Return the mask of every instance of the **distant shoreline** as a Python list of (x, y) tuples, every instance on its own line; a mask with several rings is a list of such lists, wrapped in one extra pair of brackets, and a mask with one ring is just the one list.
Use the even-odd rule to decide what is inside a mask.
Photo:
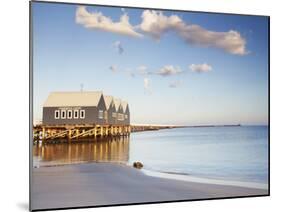
[(151, 131), (165, 129), (185, 128), (190, 128), (211, 127), (240, 127), (243, 125), (239, 124), (234, 124), (230, 125), (189, 125), (191, 126), (183, 125), (176, 125), (178, 126), (172, 125), (131, 125), (131, 132)]

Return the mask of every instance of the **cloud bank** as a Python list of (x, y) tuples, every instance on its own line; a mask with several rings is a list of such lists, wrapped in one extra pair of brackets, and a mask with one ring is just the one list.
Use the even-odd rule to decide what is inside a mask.
[(189, 68), (191, 71), (200, 73), (204, 72), (208, 72), (212, 70), (212, 66), (208, 64), (204, 63), (202, 64), (191, 64), (189, 67)]
[(225, 32), (219, 32), (208, 30), (198, 25), (190, 24), (185, 23), (180, 17), (176, 15), (166, 16), (160, 11), (149, 10), (145, 10), (142, 14), (142, 21), (139, 27), (144, 33), (158, 40), (168, 31), (174, 31), (186, 42), (190, 44), (199, 46), (204, 47), (211, 47), (221, 49), (229, 53), (239, 55), (244, 55), (248, 53), (246, 49), (246, 40), (241, 36), (239, 32), (232, 30)]
[(204, 27), (186, 22), (177, 15), (166, 16), (163, 12), (152, 10), (144, 10), (141, 17), (141, 23), (135, 26), (131, 25), (129, 21), (129, 17), (125, 12), (127, 11), (120, 9), (123, 13), (120, 17), (119, 21), (115, 22), (109, 17), (104, 16), (101, 12), (88, 12), (85, 6), (79, 6), (76, 11), (76, 23), (80, 24), (86, 28), (105, 31), (134, 37), (141, 37), (145, 34), (157, 40), (159, 40), (166, 32), (173, 31), (187, 43), (192, 45), (221, 49), (228, 53), (238, 55), (245, 55), (249, 52), (246, 49), (246, 40), (242, 37), (240, 33), (234, 30), (230, 30), (225, 32), (219, 32), (206, 29)]
[(104, 16), (101, 12), (88, 12), (85, 6), (79, 6), (76, 11), (76, 24), (80, 24), (86, 28), (99, 30), (130, 36), (137, 37), (141, 37), (142, 35), (134, 30), (134, 27), (130, 24), (129, 20), (129, 16), (125, 13), (121, 16), (119, 21), (115, 22), (109, 17)]

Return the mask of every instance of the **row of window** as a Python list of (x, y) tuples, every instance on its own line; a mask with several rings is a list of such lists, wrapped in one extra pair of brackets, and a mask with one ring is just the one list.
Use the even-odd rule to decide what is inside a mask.
[[(55, 110), (55, 116), (54, 114), (55, 119), (85, 119), (85, 110)], [(121, 120), (128, 119), (128, 115), (124, 114), (118, 113), (113, 112), (112, 115), (113, 118), (118, 118), (116, 119), (123, 121)], [(108, 113), (107, 111), (99, 110), (98, 114), (98, 118), (101, 119), (108, 119)]]
[(82, 119), (85, 119), (85, 110), (55, 110), (55, 119), (80, 119), (78, 118)]
[(113, 118), (117, 118), (118, 120), (123, 121), (124, 119), (128, 119), (128, 115), (126, 114), (118, 113), (114, 113), (113, 111), (112, 116)]

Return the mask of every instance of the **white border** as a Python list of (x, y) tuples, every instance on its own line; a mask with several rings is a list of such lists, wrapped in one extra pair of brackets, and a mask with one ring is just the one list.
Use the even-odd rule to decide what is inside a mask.
[[(1, 27), (0, 51), (1, 61), (0, 65), (1, 75), (0, 81), (1, 99), (1, 111), (13, 111), (13, 116), (9, 113), (1, 113), (1, 128), (6, 132), (1, 135), (2, 151), (0, 155), (1, 167), (1, 172), (0, 191), (3, 198), (1, 205), (1, 211), (27, 211), (29, 191), (28, 182), (29, 182), (28, 161), (29, 148), (28, 146), (29, 128), (28, 124), (29, 118), (28, 110), (29, 106), (29, 72), (28, 68), (29, 64), (28, 60), (29, 56), (29, 12), (27, 0), (16, 0), (12, 1), (1, 1), (0, 23)], [(174, 9), (205, 11), (240, 13), (246, 13), (271, 16), (271, 92), (271, 171), (271, 197), (263, 198), (250, 198), (226, 200), (173, 203), (166, 204), (140, 205), (131, 206), (82, 209), (76, 211), (110, 212), (153, 211), (169, 212), (167, 211), (182, 212), (186, 211), (197, 212), (209, 211), (222, 212), (253, 211), (257, 212), (272, 211), (276, 211), (280, 208), (281, 174), (280, 164), (281, 158), (280, 152), (281, 148), (280, 124), (281, 116), (280, 110), (281, 106), (280, 92), (281, 88), (280, 55), (280, 47), (281, 29), (280, 25), (281, 15), (279, 2), (275, 0), (250, 0), (246, 1), (242, 0), (189, 0), (185, 1), (181, 0), (143, 0), (139, 1), (125, 0), (82, 0), (88, 3), (151, 7), (156, 7)], [(15, 135), (15, 122), (17, 123), (16, 134), (22, 136), (13, 139), (10, 135)]]

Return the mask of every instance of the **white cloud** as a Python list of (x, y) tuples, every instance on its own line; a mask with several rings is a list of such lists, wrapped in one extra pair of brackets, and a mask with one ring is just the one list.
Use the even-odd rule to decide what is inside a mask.
[(148, 78), (144, 78), (144, 82), (143, 80), (144, 84), (144, 88), (146, 93), (151, 93), (150, 84), (150, 79)]
[(158, 40), (160, 39), (162, 35), (169, 31), (173, 31), (180, 36), (183, 40), (189, 44), (205, 47), (209, 47), (221, 49), (229, 53), (239, 55), (244, 55), (248, 53), (246, 49), (246, 40), (237, 31), (233, 30), (222, 32), (212, 31), (198, 25), (187, 23), (177, 15), (165, 16), (162, 11), (144, 10), (142, 14), (142, 22), (136, 26), (131, 25), (129, 21), (129, 16), (125, 13), (125, 9), (120, 9), (123, 13), (120, 18), (120, 20), (115, 22), (109, 17), (104, 16), (101, 12), (88, 12), (85, 6), (79, 6), (76, 11), (76, 23), (83, 25), (86, 28), (106, 31), (114, 33), (136, 37), (140, 37), (144, 36), (139, 32), (142, 32)]
[(112, 65), (108, 68), (113, 72), (117, 72), (117, 67), (114, 65)]
[(113, 46), (117, 49), (118, 53), (121, 54), (124, 52), (124, 49), (120, 41), (115, 41), (117, 42), (114, 42)]
[(145, 10), (142, 14), (142, 23), (137, 27), (147, 34), (158, 40), (159, 40), (164, 33), (168, 31), (175, 31), (181, 38), (187, 42), (187, 43), (204, 47), (209, 47), (218, 48), (223, 50), (231, 54), (244, 55), (248, 53), (246, 49), (246, 40), (241, 36), (239, 32), (232, 30), (225, 32), (219, 32), (208, 30), (198, 25), (190, 24), (185, 23), (180, 17), (176, 15), (166, 16), (160, 11), (149, 10)]
[(166, 76), (176, 75), (182, 73), (181, 69), (179, 67), (175, 67), (171, 65), (165, 65), (167, 66), (163, 66), (158, 72), (155, 73), (157, 74), (165, 77)]
[(144, 78), (144, 88), (147, 89), (149, 88), (149, 79), (148, 78)]
[(190, 70), (193, 70), (191, 71), (201, 73), (204, 72), (208, 72), (212, 70), (212, 66), (208, 64), (204, 63), (202, 64), (192, 64), (189, 66)]
[(148, 73), (147, 69), (149, 69), (144, 65), (140, 65), (142, 66), (137, 67), (137, 72), (138, 70), (139, 74), (143, 75), (147, 75)]
[(141, 30), (156, 39), (160, 39), (163, 33), (169, 30), (177, 27), (177, 26), (181, 21), (181, 20), (178, 16), (174, 15), (173, 15), (169, 17), (165, 16), (162, 12), (158, 12), (153, 10), (144, 10), (142, 14), (142, 21), (139, 27)]
[(91, 29), (101, 30), (115, 33), (125, 35), (136, 37), (140, 37), (143, 36), (139, 33), (135, 31), (134, 26), (132, 26), (129, 22), (129, 17), (126, 13), (121, 16), (119, 21), (115, 22), (109, 17), (104, 16), (101, 12), (88, 12), (85, 6), (79, 6), (76, 11), (76, 23), (82, 25), (86, 28)]
[(171, 88), (175, 88), (179, 87), (182, 83), (181, 81), (174, 81), (170, 83), (169, 86)]

